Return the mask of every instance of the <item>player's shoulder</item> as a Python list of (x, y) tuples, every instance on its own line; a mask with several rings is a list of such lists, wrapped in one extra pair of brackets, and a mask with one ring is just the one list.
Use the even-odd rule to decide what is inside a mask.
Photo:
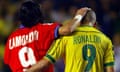
[(59, 27), (60, 26), (59, 23), (42, 23), (41, 25), (41, 23), (37, 25), (37, 29), (44, 30), (44, 31), (53, 30)]
[(111, 40), (108, 36), (101, 32), (100, 34), (103, 39), (107, 41), (110, 41), (111, 43)]
[(65, 36), (61, 36), (57, 39), (64, 42), (69, 41), (71, 41), (72, 40), (74, 35), (69, 35)]
[(10, 34), (9, 37), (10, 38), (15, 36), (20, 35), (28, 31), (27, 28), (19, 28), (17, 29)]
[(46, 26), (57, 25), (61, 25), (59, 23), (55, 22), (51, 23), (41, 23), (38, 25), (42, 26)]

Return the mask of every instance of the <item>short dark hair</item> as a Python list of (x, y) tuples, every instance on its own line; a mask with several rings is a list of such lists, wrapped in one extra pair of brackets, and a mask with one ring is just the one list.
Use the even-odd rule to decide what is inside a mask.
[(33, 1), (27, 1), (23, 3), (20, 8), (19, 13), (19, 18), (22, 24), (26, 27), (31, 27), (35, 25), (40, 22), (41, 23), (43, 23), (43, 15), (41, 10), (39, 4)]
[(93, 25), (96, 21), (96, 15), (94, 11), (92, 10), (88, 10), (86, 14), (83, 18), (81, 22), (83, 24), (87, 22), (91, 22)]

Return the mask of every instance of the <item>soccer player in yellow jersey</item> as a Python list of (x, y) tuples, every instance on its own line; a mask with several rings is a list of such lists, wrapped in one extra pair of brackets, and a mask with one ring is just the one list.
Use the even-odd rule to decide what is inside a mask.
[(38, 72), (47, 67), (51, 63), (53, 63), (58, 59), (62, 57), (64, 59), (65, 65), (65, 72), (114, 72), (113, 66), (114, 64), (114, 58), (113, 53), (111, 40), (101, 32), (95, 28), (93, 26), (96, 21), (96, 16), (94, 11), (90, 10), (89, 10), (84, 17), (81, 23), (82, 26), (77, 28), (75, 32), (71, 35), (69, 36), (65, 36), (58, 39), (55, 42), (51, 47), (44, 58), (41, 60), (35, 65), (28, 70), (28, 72)]

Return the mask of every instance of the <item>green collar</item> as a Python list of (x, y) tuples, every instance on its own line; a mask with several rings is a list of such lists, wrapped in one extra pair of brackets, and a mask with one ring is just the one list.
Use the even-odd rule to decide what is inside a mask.
[(77, 32), (81, 31), (85, 31), (86, 32), (91, 31), (98, 32), (102, 32), (92, 26), (85, 25), (83, 26), (77, 27), (75, 31), (79, 31)]

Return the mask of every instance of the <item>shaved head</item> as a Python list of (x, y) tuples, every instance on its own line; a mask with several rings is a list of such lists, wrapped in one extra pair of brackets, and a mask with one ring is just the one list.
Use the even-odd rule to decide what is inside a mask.
[(90, 23), (94, 24), (96, 21), (96, 15), (94, 11), (92, 10), (88, 10), (86, 14), (83, 18), (81, 22), (83, 24)]

